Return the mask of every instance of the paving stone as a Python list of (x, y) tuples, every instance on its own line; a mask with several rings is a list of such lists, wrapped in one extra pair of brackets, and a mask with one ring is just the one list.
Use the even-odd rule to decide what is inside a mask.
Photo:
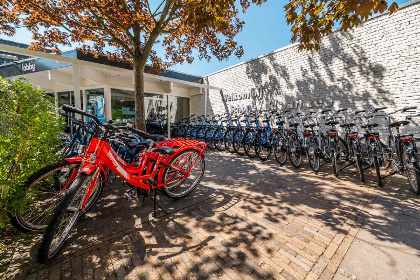
[[(273, 172), (279, 168), (274, 162), (260, 163), (254, 160), (248, 167), (247, 160), (241, 159), (243, 171), (225, 176), (224, 181), (231, 184), (231, 188), (211, 177), (199, 187), (212, 189), (205, 192), (216, 194), (203, 201), (202, 192), (197, 199), (198, 203), (187, 203), (181, 208), (183, 201), (188, 202), (188, 198), (179, 200), (175, 208), (170, 208), (170, 200), (161, 206), (170, 212), (150, 221), (145, 215), (140, 217), (135, 213), (141, 210), (135, 207), (107, 208), (107, 203), (118, 200), (119, 188), (104, 192), (104, 201), (93, 209), (90, 217), (85, 217), (84, 230), (76, 232), (63, 248), (66, 257), (56, 259), (54, 265), (45, 269), (23, 261), (21, 266), (16, 258), (16, 265), (23, 273), (22, 277), (54, 278), (69, 279), (267, 279), (329, 279), (343, 277), (337, 270), (355, 239), (360, 233), (360, 226), (380, 237), (379, 230), (385, 223), (382, 215), (386, 208), (374, 208), (377, 214), (373, 216), (368, 212), (364, 213), (368, 201), (366, 197), (371, 195), (372, 190), (351, 181), (342, 186), (332, 177), (317, 177), (317, 181), (309, 181), (311, 174), (303, 169), (298, 174), (286, 169), (283, 173), (273, 173), (268, 181), (262, 178), (259, 184), (254, 184), (247, 168), (264, 172)], [(413, 233), (418, 218), (401, 218), (407, 224), (403, 229), (404, 241), (410, 246), (415, 255), (420, 249), (405, 232)], [(109, 213), (110, 219), (120, 215), (126, 218), (120, 225), (106, 226), (108, 219), (100, 213)], [(413, 197), (409, 203), (400, 197), (392, 202), (402, 209), (418, 202)], [(85, 241), (89, 232), (95, 234), (95, 241), (82, 247), (78, 235)], [(210, 161), (224, 159), (224, 154), (211, 153), (206, 157)], [(385, 190), (374, 190), (377, 196), (390, 196)], [(88, 218), (96, 219), (93, 228), (89, 228)], [(396, 235), (398, 230), (388, 231), (387, 235)], [(105, 225), (101, 228), (94, 228), (100, 221)], [(306, 192), (298, 191), (297, 186), (303, 186)], [(410, 216), (415, 212), (408, 209)]]

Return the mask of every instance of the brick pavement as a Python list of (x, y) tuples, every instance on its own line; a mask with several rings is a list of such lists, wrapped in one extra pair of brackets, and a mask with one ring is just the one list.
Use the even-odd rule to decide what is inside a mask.
[[(32, 259), (36, 251), (37, 236), (27, 235), (22, 239), (6, 272), (6, 277), (21, 279), (220, 279), (332, 279), (369, 212), (372, 205), (377, 197), (395, 191), (396, 187), (387, 187), (382, 190), (357, 183), (357, 175), (351, 171), (344, 173), (341, 180), (334, 178), (326, 166), (317, 176), (306, 167), (296, 170), (289, 166), (281, 167), (272, 161), (262, 163), (256, 160), (243, 159), (226, 153), (208, 152), (207, 157), (207, 169), (202, 184), (189, 198), (176, 201), (168, 199), (162, 195), (158, 197), (158, 219), (150, 218), (152, 203), (149, 198), (143, 208), (137, 202), (128, 202), (121, 198), (124, 188), (119, 188), (118, 180), (107, 189), (98, 203), (87, 216), (80, 220), (73, 235), (65, 245), (58, 258), (48, 265), (36, 265)], [(393, 185), (396, 181), (388, 181), (387, 185)]]

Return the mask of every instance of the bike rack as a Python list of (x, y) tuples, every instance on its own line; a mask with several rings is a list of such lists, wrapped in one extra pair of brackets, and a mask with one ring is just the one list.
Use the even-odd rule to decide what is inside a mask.
[(381, 176), (381, 180), (391, 176), (398, 173), (399, 172), (401, 171), (397, 171), (395, 170), (389, 174), (385, 176)]
[(350, 163), (338, 170), (341, 171), (347, 168), (352, 165), (354, 165), (354, 162), (350, 162)]

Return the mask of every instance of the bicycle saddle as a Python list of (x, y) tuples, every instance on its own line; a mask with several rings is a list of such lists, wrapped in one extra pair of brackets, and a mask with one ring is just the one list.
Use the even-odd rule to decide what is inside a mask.
[(376, 127), (380, 124), (376, 123), (367, 123), (369, 124), (364, 124), (360, 127), (365, 128), (371, 128)]
[(316, 126), (315, 124), (307, 124), (303, 126), (306, 128), (312, 128)]
[(340, 127), (352, 127), (356, 125), (355, 123), (347, 123), (345, 124), (341, 124)]
[(270, 122), (270, 120), (269, 119), (266, 119), (262, 120), (262, 122)]
[(329, 121), (324, 124), (329, 125), (330, 125), (330, 126), (339, 124), (339, 122), (337, 121)]
[(129, 147), (133, 147), (142, 146), (140, 147), (148, 146), (150, 145), (150, 141), (146, 140), (145, 141), (137, 142), (131, 142), (127, 144)]
[(389, 124), (388, 126), (391, 127), (398, 127), (402, 125), (406, 125), (409, 124), (409, 121), (405, 121), (405, 120), (403, 121), (397, 121)]
[(161, 147), (159, 148), (155, 148), (151, 150), (151, 152), (155, 152), (159, 153), (163, 155), (171, 155), (175, 153), (175, 150), (169, 147)]
[(290, 125), (290, 126), (295, 128), (299, 126), (301, 124), (297, 123), (293, 123), (291, 124)]
[(280, 121), (276, 122), (276, 125), (282, 125), (286, 122), (284, 121)]
[(411, 138), (415, 135), (411, 134), (407, 134), (403, 135), (400, 135), (400, 138)]
[(147, 138), (154, 140), (155, 141), (162, 141), (166, 139), (164, 136), (160, 135), (149, 135), (151, 136)]

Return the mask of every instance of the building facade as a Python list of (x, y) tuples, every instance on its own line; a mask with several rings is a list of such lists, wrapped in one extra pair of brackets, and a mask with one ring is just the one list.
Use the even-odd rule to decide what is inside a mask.
[[(148, 75), (146, 83), (146, 100), (147, 116), (157, 116), (174, 122), (191, 114), (197, 115), (223, 113), (234, 114), (240, 112), (274, 109), (281, 110), (287, 108), (305, 110), (328, 108), (336, 109), (347, 108), (354, 110), (368, 109), (380, 106), (389, 107), (388, 112), (409, 105), (420, 106), (420, 1), (416, 0), (403, 5), (398, 12), (390, 16), (386, 14), (374, 17), (358, 27), (348, 32), (337, 31), (322, 39), (320, 51), (298, 51), (297, 44), (290, 45), (267, 54), (202, 77), (170, 71), (159, 75)], [(0, 76), (13, 78), (24, 76), (57, 98), (59, 105), (68, 103), (92, 112), (104, 119), (112, 119), (123, 122), (130, 121), (133, 115), (134, 101), (132, 77), (133, 73), (129, 66), (105, 60), (99, 60), (76, 51), (71, 51), (62, 55), (86, 63), (57, 62), (51, 59), (18, 57), (19, 65), (14, 62), (0, 61)], [(74, 96), (75, 88), (79, 88), (81, 93)], [(15, 43), (15, 47), (23, 47)]]
[(390, 16), (386, 14), (375, 17), (349, 32), (335, 32), (322, 40), (321, 47), (318, 52), (298, 51), (297, 44), (290, 45), (246, 62), (235, 65), (204, 77), (206, 84), (222, 87), (221, 91), (209, 90), (208, 99), (203, 101), (204, 96), (192, 97), (192, 113), (200, 114), (204, 109), (205, 102), (209, 113), (230, 113), (268, 109), (278, 109), (293, 108), (303, 110), (327, 108), (348, 108), (353, 110), (374, 108), (380, 106), (387, 106), (390, 113), (393, 109), (411, 105), (420, 106), (420, 1), (412, 1), (401, 7), (398, 12)]
[[(133, 123), (135, 102), (133, 77), (134, 73), (130, 65), (109, 60), (104, 57), (95, 58), (94, 56), (76, 50), (65, 52), (60, 56), (47, 53), (27, 50), (27, 45), (4, 40), (0, 40), (0, 76), (11, 79), (23, 77), (29, 80), (33, 85), (41, 88), (56, 99), (57, 105), (69, 104), (95, 115), (102, 121), (113, 120), (115, 124)], [(152, 122), (162, 121), (174, 123), (190, 115), (190, 100), (192, 96), (206, 94), (205, 89), (213, 88), (219, 90), (221, 88), (204, 85), (202, 77), (173, 71), (169, 71), (158, 75), (145, 73), (145, 98), (146, 118)], [(167, 126), (168, 134), (171, 127)]]

